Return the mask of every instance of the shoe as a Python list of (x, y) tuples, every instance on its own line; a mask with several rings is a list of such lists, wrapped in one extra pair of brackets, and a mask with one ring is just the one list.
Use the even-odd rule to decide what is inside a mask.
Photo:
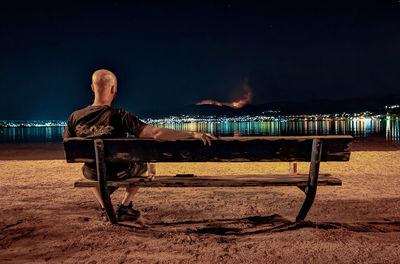
[(123, 221), (128, 220), (133, 221), (138, 219), (140, 215), (140, 211), (136, 210), (132, 208), (132, 201), (131, 201), (128, 206), (120, 205), (118, 205), (118, 212), (117, 210), (118, 221)]

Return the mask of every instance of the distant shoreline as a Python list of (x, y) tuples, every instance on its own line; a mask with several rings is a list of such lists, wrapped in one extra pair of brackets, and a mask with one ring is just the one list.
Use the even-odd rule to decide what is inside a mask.
[[(64, 148), (62, 143), (16, 143), (12, 144), (8, 143), (2, 143), (0, 146), (0, 160), (65, 160)], [(352, 144), (351, 151), (400, 151), (400, 143), (387, 142), (384, 137), (372, 137), (355, 138)]]

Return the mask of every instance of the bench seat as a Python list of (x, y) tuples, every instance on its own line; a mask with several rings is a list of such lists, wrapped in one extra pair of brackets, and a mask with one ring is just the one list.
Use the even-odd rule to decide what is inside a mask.
[[(165, 176), (158, 176), (152, 181), (139, 178), (133, 178), (122, 181), (107, 181), (107, 186), (122, 187), (134, 186), (145, 187), (247, 187), (270, 186), (307, 186), (308, 182), (308, 174), (299, 174), (295, 176), (283, 175), (236, 175), (227, 177), (225, 176), (203, 176), (187, 177)], [(337, 186), (343, 185), (340, 179), (333, 177), (329, 174), (320, 174), (318, 178), (318, 186), (326, 186), (330, 185)], [(88, 180), (84, 178), (74, 182), (74, 187), (98, 187), (98, 181)]]

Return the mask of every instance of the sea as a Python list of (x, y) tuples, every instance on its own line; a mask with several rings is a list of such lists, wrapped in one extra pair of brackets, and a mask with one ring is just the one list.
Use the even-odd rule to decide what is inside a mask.
[[(157, 120), (149, 119), (144, 121), (150, 125), (180, 130), (191, 131), (205, 132), (220, 136), (230, 136), (234, 135), (245, 136), (299, 136), (322, 135), (351, 135), (355, 137), (364, 137), (375, 136), (384, 137), (386, 141), (400, 144), (399, 125), (399, 121), (398, 117), (392, 117), (388, 116), (384, 118), (356, 118), (352, 117), (346, 118), (321, 119), (313, 118), (300, 118), (292, 119), (274, 118), (269, 120), (245, 117), (235, 118), (204, 118), (200, 119), (192, 118), (174, 118)], [(62, 143), (62, 136), (65, 126), (65, 121), (43, 120), (36, 120), (19, 122), (2, 120), (0, 123), (0, 143)]]

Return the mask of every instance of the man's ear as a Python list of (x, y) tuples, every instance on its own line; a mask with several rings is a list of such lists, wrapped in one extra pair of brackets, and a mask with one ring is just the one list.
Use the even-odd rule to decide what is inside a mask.
[(95, 92), (94, 89), (94, 87), (92, 83), (91, 85), (91, 89), (94, 93)]
[(115, 94), (116, 93), (116, 89), (115, 85), (112, 85), (111, 90), (111, 94)]

